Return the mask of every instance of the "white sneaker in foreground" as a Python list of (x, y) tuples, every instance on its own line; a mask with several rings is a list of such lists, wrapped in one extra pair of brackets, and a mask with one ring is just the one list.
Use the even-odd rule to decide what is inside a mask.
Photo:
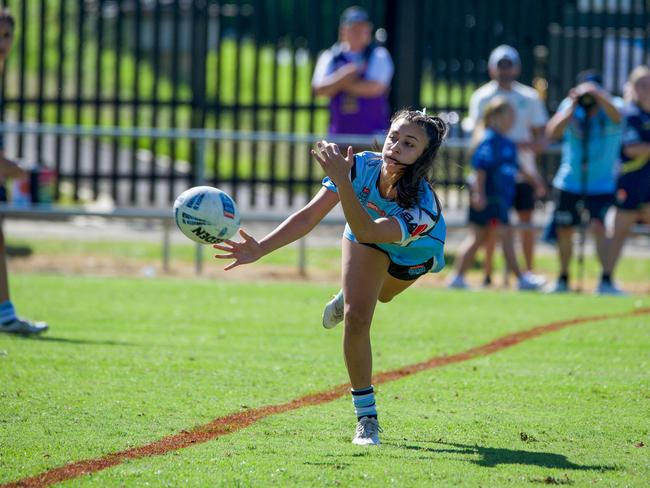
[(24, 335), (31, 335), (43, 333), (49, 328), (46, 322), (34, 322), (24, 319), (16, 318), (5, 324), (0, 324), (0, 332), (10, 333)]
[(628, 295), (624, 291), (611, 282), (600, 282), (595, 294), (601, 295), (622, 296)]
[(324, 328), (329, 329), (334, 327), (344, 319), (344, 301), (342, 289), (327, 303), (323, 311), (322, 324)]
[(381, 430), (377, 418), (363, 417), (357, 423), (355, 435), (352, 441), (353, 444), (358, 445), (380, 445), (379, 434)]

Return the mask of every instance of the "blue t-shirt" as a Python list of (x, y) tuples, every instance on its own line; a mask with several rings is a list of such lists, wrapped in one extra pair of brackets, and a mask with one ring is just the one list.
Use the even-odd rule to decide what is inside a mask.
[[(433, 257), (434, 263), (431, 272), (439, 272), (445, 265), (443, 250), (446, 233), (446, 227), (439, 203), (430, 185), (425, 181), (421, 181), (418, 205), (408, 209), (401, 208), (394, 200), (385, 199), (380, 193), (378, 186), (382, 161), (380, 153), (366, 151), (356, 154), (350, 176), (354, 190), (361, 204), (372, 218), (394, 217), (400, 225), (402, 233), (400, 241), (389, 243), (373, 243), (386, 252), (394, 263), (406, 266), (411, 266), (424, 263)], [(323, 181), (323, 186), (329, 190), (337, 192), (336, 186), (328, 176)], [(358, 242), (347, 223), (343, 235), (352, 242)]]
[(486, 129), (484, 138), (477, 147), (472, 156), (472, 168), (485, 171), (485, 192), (488, 203), (496, 204), (506, 209), (510, 208), (514, 199), (516, 180), (516, 176), (519, 170), (516, 145), (509, 139), (491, 129)]
[[(616, 177), (622, 131), (622, 124), (613, 122), (601, 108), (589, 121), (588, 156), (586, 194), (592, 195), (614, 193), (616, 186)], [(582, 183), (583, 135), (586, 113), (582, 107), (578, 106), (564, 132), (562, 146), (561, 164), (553, 180), (553, 186), (561, 190), (577, 194), (583, 193)], [(568, 110), (571, 104), (571, 100), (567, 98), (559, 105), (558, 112)], [(620, 112), (623, 108), (623, 100), (617, 97), (613, 97), (612, 102)]]
[(624, 109), (624, 126), (622, 139), (620, 175), (624, 175), (639, 171), (639, 175), (650, 173), (650, 161), (647, 157), (641, 156), (633, 159), (628, 157), (624, 154), (623, 147), (627, 145), (638, 143), (650, 143), (650, 113), (644, 111), (635, 102), (629, 102)]

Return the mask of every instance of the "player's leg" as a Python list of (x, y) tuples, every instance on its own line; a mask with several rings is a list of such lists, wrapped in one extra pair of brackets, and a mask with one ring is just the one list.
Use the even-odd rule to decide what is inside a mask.
[(372, 375), (372, 352), (370, 338), (370, 328), (377, 300), (387, 274), (389, 259), (387, 255), (372, 247), (350, 241), (344, 238), (342, 246), (342, 279), (344, 303), (344, 319), (345, 325), (343, 341), (344, 357), (352, 388), (352, 397), (358, 422), (353, 443), (363, 445), (379, 445), (379, 428), (373, 387), (371, 383)]
[(0, 332), (10, 333), (24, 335), (29, 335), (40, 334), (48, 329), (47, 324), (43, 322), (34, 322), (17, 317), (14, 306), (9, 296), (8, 271), (6, 259), (6, 247), (4, 235), (2, 228), (2, 222), (0, 219)]

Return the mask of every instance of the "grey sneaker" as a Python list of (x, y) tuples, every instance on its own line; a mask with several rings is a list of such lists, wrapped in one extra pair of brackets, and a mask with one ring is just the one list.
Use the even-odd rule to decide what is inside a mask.
[(323, 312), (322, 322), (323, 328), (330, 329), (334, 327), (344, 319), (344, 299), (342, 290), (340, 290), (326, 305)]
[(548, 293), (567, 293), (571, 291), (569, 287), (567, 282), (562, 280), (558, 280), (556, 283), (545, 290)]
[(363, 417), (357, 423), (355, 435), (352, 441), (353, 444), (358, 445), (380, 445), (379, 434), (381, 431), (377, 418)]
[(621, 289), (612, 282), (603, 282), (601, 281), (596, 291), (597, 296), (598, 295), (626, 296), (627, 294)]
[(40, 334), (44, 332), (49, 328), (46, 322), (34, 322), (24, 319), (16, 318), (6, 324), (0, 324), (0, 332), (12, 333), (26, 336), (29, 335)]

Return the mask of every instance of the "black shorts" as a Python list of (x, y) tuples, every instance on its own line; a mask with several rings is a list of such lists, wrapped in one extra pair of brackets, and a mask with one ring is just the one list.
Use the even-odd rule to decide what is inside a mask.
[(637, 171), (625, 174), (619, 177), (618, 182), (618, 187), (616, 195), (616, 206), (621, 209), (626, 210), (640, 210), (645, 206), (650, 204), (650, 165), (642, 171)]
[[(557, 190), (555, 194), (555, 205), (554, 218), (558, 227), (571, 227), (579, 225), (581, 221), (578, 205), (581, 200), (581, 195), (560, 190)], [(598, 221), (603, 223), (608, 210), (614, 203), (614, 194), (607, 194), (587, 195), (585, 198), (585, 207), (589, 214), (589, 222)]]
[(500, 224), (507, 225), (509, 224), (509, 213), (507, 208), (497, 203), (488, 203), (484, 209), (479, 211), (470, 206), (468, 217), (469, 222), (480, 227), (493, 227)]
[(434, 261), (433, 257), (424, 263), (413, 265), (401, 265), (392, 261), (388, 253), (375, 244), (369, 243), (360, 243), (363, 245), (376, 249), (389, 257), (388, 273), (394, 278), (405, 281), (414, 281), (431, 270), (433, 266)]
[(533, 210), (535, 206), (534, 187), (533, 189), (532, 185), (526, 182), (517, 182), (515, 188), (515, 192), (513, 204), (514, 209), (518, 211), (522, 211)]

